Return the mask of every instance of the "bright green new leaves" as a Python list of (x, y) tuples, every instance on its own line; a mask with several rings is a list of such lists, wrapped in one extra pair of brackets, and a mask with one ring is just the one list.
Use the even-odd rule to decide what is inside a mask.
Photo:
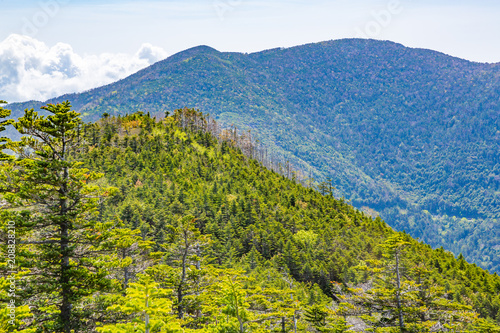
[[(0, 309), (0, 333), (20, 332), (25, 333), (36, 333), (36, 328), (21, 329), (21, 327), (25, 327), (27, 322), (32, 318), (32, 315), (28, 305), (24, 305), (15, 308), (13, 307), (4, 307)], [(13, 315), (15, 312), (15, 316)]]
[(394, 233), (394, 234), (388, 237), (384, 243), (380, 245), (380, 247), (386, 250), (385, 255), (386, 256), (390, 258), (393, 257), (395, 253), (400, 253), (403, 249), (411, 244), (409, 241), (409, 236), (401, 233)]
[(174, 293), (176, 298), (175, 305), (179, 319), (183, 319), (187, 312), (194, 313), (199, 310), (197, 304), (196, 297), (199, 293), (200, 279), (203, 273), (201, 269), (201, 264), (203, 247), (207, 244), (208, 240), (207, 236), (202, 236), (200, 231), (196, 226), (196, 220), (192, 215), (180, 217), (177, 221), (176, 226), (169, 226), (170, 233), (169, 237), (169, 243), (164, 246), (166, 253), (164, 260), (174, 267), (169, 283), (174, 287)]
[(150, 251), (154, 242), (142, 239), (140, 235), (141, 231), (137, 229), (133, 230), (124, 227), (123, 223), (118, 220), (105, 223), (97, 223), (91, 235), (92, 241), (99, 245), (94, 249), (97, 251), (103, 251), (107, 253), (100, 258), (114, 278), (120, 281), (124, 291), (128, 286), (129, 282), (137, 275), (153, 264), (155, 257), (161, 256), (161, 253), (151, 253)]
[(484, 333), (500, 333), (500, 327), (497, 325), (491, 320), (480, 319), (475, 323), (474, 327), (473, 332)]
[(202, 311), (207, 317), (208, 324), (206, 328), (211, 332), (266, 332), (282, 326), (282, 321), (286, 321), (286, 327), (294, 327), (294, 316), (303, 303), (294, 301), (295, 291), (283, 285), (284, 289), (267, 284), (276, 282), (271, 272), (266, 273), (268, 281), (253, 278), (243, 274), (243, 272), (231, 269), (217, 269), (212, 267), (208, 277), (210, 281), (201, 296), (202, 304)]
[(50, 104), (41, 108), (52, 114), (46, 117), (40, 116), (33, 109), (29, 110), (25, 110), (25, 115), (19, 119), (14, 125), (17, 130), (22, 134), (31, 135), (42, 140), (46, 145), (47, 143), (55, 154), (61, 153), (60, 157), (68, 151), (56, 148), (69, 148), (73, 141), (77, 136), (76, 128), (81, 124), (80, 114), (71, 110), (71, 105), (69, 101), (58, 104)]
[(236, 319), (238, 323), (239, 332), (244, 332), (244, 324), (250, 320), (251, 316), (250, 312), (246, 309), (250, 306), (246, 299), (247, 293), (242, 288), (241, 284), (233, 280), (235, 278), (227, 277), (224, 282), (220, 286), (220, 298), (217, 303), (221, 308), (221, 313), (227, 316), (228, 323), (230, 323), (232, 319)]
[(19, 304), (16, 300), (15, 293), (11, 291), (18, 285), (20, 280), (28, 272), (22, 272), (20, 273), (14, 273), (6, 277), (0, 277), (0, 299), (5, 300), (0, 307), (0, 333), (14, 332), (33, 333), (37, 330), (35, 328), (23, 329), (33, 318), (33, 315), (30, 310), (28, 305), (15, 306)]
[(118, 299), (117, 304), (108, 308), (109, 311), (119, 312), (130, 316), (130, 322), (107, 325), (97, 328), (97, 331), (103, 333), (133, 333), (182, 332), (179, 321), (171, 314), (172, 302), (168, 297), (172, 294), (168, 290), (160, 288), (159, 284), (153, 281), (151, 277), (147, 275), (140, 275), (137, 283), (130, 283), (125, 296)]

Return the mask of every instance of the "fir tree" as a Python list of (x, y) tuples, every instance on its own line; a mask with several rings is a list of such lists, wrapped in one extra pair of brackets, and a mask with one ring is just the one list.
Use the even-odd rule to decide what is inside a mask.
[[(11, 115), (11, 110), (6, 109), (1, 105), (8, 103), (0, 99), (0, 132), (2, 132), (6, 130), (6, 126), (10, 125), (14, 123), (14, 121), (10, 119), (5, 120), (3, 119)], [(0, 137), (0, 161), (11, 160), (13, 159), (13, 156), (5, 153), (3, 150), (7, 148), (8, 148), (8, 144), (12, 141), (8, 138), (4, 137)]]
[(113, 285), (113, 281), (107, 278), (107, 272), (102, 261), (95, 255), (96, 247), (102, 240), (96, 230), (109, 230), (110, 226), (96, 220), (98, 203), (106, 196), (110, 195), (113, 190), (96, 186), (93, 182), (103, 176), (81, 167), (81, 163), (71, 160), (71, 156), (78, 148), (77, 128), (80, 123), (79, 114), (71, 110), (69, 102), (42, 107), (51, 114), (45, 118), (33, 110), (26, 110), (24, 115), (14, 125), (21, 134), (27, 134), (20, 143), (11, 146), (18, 155), (15, 161), (3, 166), (2, 181), (2, 195), (9, 205), (2, 217), (14, 221), (17, 228), (19, 249), (24, 255), (19, 267), (30, 273), (23, 278), (22, 298), (31, 305), (35, 318), (28, 324), (48, 331), (69, 333), (79, 331), (85, 323), (85, 312), (76, 305), (86, 297), (97, 291), (110, 289)]

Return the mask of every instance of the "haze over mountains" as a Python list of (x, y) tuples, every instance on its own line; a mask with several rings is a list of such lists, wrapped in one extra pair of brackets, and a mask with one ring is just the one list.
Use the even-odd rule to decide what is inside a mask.
[[(380, 216), (397, 230), (404, 230), (435, 247), (442, 246), (493, 272), (500, 272), (500, 65), (473, 63), (429, 50), (411, 49), (395, 43), (370, 40), (350, 39), (305, 45), (287, 49), (274, 49), (252, 54), (225, 53), (203, 46), (187, 50), (155, 64), (121, 81), (80, 94), (65, 95), (47, 102), (70, 100), (77, 111), (82, 112), (86, 120), (96, 120), (105, 112), (114, 115), (142, 111), (157, 115), (185, 106), (197, 108), (224, 123), (252, 130), (267, 146), (283, 154), (307, 175), (310, 171), (317, 180), (332, 177), (337, 196), (344, 196), (355, 205)], [(28, 102), (9, 105), (17, 117), (24, 108), (38, 107), (46, 102)]]

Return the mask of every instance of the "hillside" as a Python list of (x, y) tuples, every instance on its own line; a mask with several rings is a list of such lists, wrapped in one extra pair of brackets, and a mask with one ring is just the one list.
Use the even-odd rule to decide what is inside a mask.
[[(107, 115), (95, 123), (82, 124), (68, 103), (47, 106), (45, 110), (53, 115), (44, 119), (29, 111), (13, 126), (22, 133), (29, 133), (43, 140), (27, 140), (7, 146), (20, 154), (1, 163), (0, 188), (3, 203), (0, 218), (2, 258), (0, 265), (0, 297), (5, 300), (0, 306), (0, 329), (6, 332), (96, 332), (107, 333), (140, 331), (229, 333), (260, 332), (431, 332), (452, 330), (463, 332), (497, 332), (500, 319), (500, 278), (440, 248), (436, 250), (404, 233), (394, 231), (379, 218), (372, 218), (329, 193), (324, 195), (265, 167), (265, 156), (262, 163), (250, 157), (256, 148), (245, 133), (223, 130), (201, 113), (186, 107), (159, 121), (142, 112), (116, 117)], [(10, 317), (9, 307), (14, 307), (16, 316)]]
[[(434, 247), (442, 246), (491, 271), (500, 271), (500, 65), (473, 63), (428, 50), (412, 49), (390, 42), (352, 39), (311, 44), (287, 49), (274, 49), (252, 54), (224, 53), (203, 46), (184, 51), (116, 83), (80, 94), (62, 96), (52, 101), (70, 100), (87, 120), (96, 120), (104, 113), (115, 115), (141, 111), (160, 115), (186, 105), (209, 113), (222, 123), (250, 130), (271, 149), (285, 155), (298, 168), (320, 180), (330, 176), (336, 189), (336, 197), (343, 196), (357, 207), (383, 218), (393, 227), (420, 238)], [(28, 106), (35, 106), (40, 103), (11, 105), (16, 114)]]
[[(316, 296), (318, 300), (326, 296), (339, 301), (344, 293), (331, 286), (337, 283), (343, 287), (365, 283), (374, 277), (358, 272), (359, 264), (383, 258), (381, 245), (396, 233), (379, 218), (372, 219), (343, 201), (329, 195), (323, 196), (316, 192), (265, 168), (255, 160), (248, 158), (228, 140), (218, 140), (197, 125), (199, 121), (187, 122), (185, 127), (172, 126), (174, 119), (179, 119), (183, 111), (178, 110), (175, 115), (158, 124), (145, 115), (133, 115), (122, 118), (108, 118), (86, 129), (87, 142), (92, 143), (85, 151), (83, 162), (89, 169), (105, 173), (105, 183), (118, 187), (120, 193), (100, 208), (102, 220), (112, 219), (117, 215), (129, 226), (140, 229), (143, 238), (154, 240), (159, 250), (171, 240), (167, 231), (181, 215), (190, 214), (196, 218), (196, 224), (202, 233), (212, 235), (212, 241), (205, 249), (205, 262), (232, 268), (242, 264), (249, 271), (264, 271), (266, 267), (282, 267), (298, 283), (318, 286), (325, 295)], [(500, 278), (466, 262), (463, 257), (457, 258), (442, 249), (432, 250), (430, 246), (408, 237), (409, 248), (404, 252), (407, 278), (412, 277), (414, 267), (425, 267), (426, 277), (418, 277), (430, 283), (428, 292), (444, 288), (444, 297), (471, 305), (484, 317), (497, 318), (500, 311)]]

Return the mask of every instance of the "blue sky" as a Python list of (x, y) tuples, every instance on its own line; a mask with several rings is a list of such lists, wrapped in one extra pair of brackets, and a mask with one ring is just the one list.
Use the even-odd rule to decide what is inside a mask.
[[(40, 20), (33, 37), (50, 44), (64, 42), (72, 45), (77, 52), (85, 53), (118, 52), (133, 52), (145, 41), (161, 47), (171, 54), (192, 46), (207, 44), (221, 50), (242, 51), (248, 52), (281, 46), (285, 47), (310, 42), (357, 36), (360, 30), (371, 29), (365, 35), (369, 37), (392, 40), (409, 46), (430, 48), (471, 60), (495, 62), (500, 62), (500, 19), (500, 2), (496, 1), (402, 0), (265, 1), (241, 0), (125, 1), (98, 0), (0, 0), (3, 15), (0, 24), (0, 41), (12, 33), (22, 33), (34, 18)], [(382, 17), (379, 31), (370, 23), (377, 22), (377, 13), (383, 13), (391, 2), (398, 2), (402, 12), (391, 15), (387, 25)], [(60, 8), (50, 13), (46, 25), (43, 19), (44, 4), (49, 7), (56, 2)]]
[[(391, 40), (412, 47), (428, 48), (473, 61), (488, 62), (500, 62), (500, 2), (490, 0), (468, 1), (433, 0), (312, 0), (308, 1), (204, 0), (136, 1), (98, 0), (0, 0), (1, 15), (0, 24), (0, 61), (0, 71), (6, 67), (7, 53), (22, 57), (21, 44), (27, 52), (36, 53), (53, 52), (58, 59), (62, 48), (68, 58), (75, 58), (74, 66), (84, 66), (89, 73), (87, 62), (94, 61), (94, 66), (112, 64), (113, 54), (118, 55), (120, 70), (114, 65), (112, 74), (106, 72), (101, 81), (86, 82), (84, 86), (73, 85), (61, 91), (88, 89), (91, 85), (107, 83), (115, 77), (120, 77), (150, 62), (197, 45), (209, 45), (221, 51), (252, 52), (275, 47), (286, 47), (313, 42), (335, 39), (357, 37)], [(30, 94), (18, 95), (27, 89), (13, 86), (15, 80), (7, 78), (5, 74), (0, 73), (0, 93), (17, 100), (29, 98)], [(4, 41), (13, 34), (31, 37), (30, 42), (15, 40)], [(42, 93), (40, 98), (62, 92), (58, 90)], [(41, 75), (53, 75), (44, 68)], [(58, 43), (64, 43), (64, 47), (53, 48)], [(19, 61), (19, 69), (27, 63)], [(1, 87), (10, 84), (8, 91)], [(145, 59), (140, 52), (148, 55)], [(96, 62), (95, 56), (102, 60)]]

